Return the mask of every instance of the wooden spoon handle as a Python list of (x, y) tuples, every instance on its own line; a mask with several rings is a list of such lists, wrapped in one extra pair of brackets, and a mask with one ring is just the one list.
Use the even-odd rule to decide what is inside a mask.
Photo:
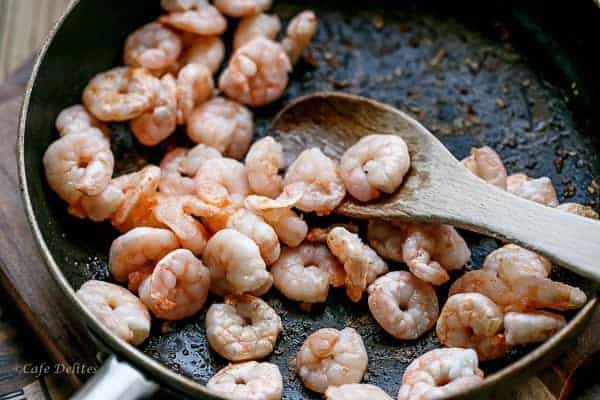
[(600, 221), (589, 219), (553, 208), (540, 205), (534, 202), (520, 198), (483, 182), (471, 183), (470, 188), (451, 192), (460, 193), (458, 197), (444, 202), (446, 208), (438, 208), (439, 218), (453, 225), (520, 245), (548, 257), (553, 262), (600, 283)]

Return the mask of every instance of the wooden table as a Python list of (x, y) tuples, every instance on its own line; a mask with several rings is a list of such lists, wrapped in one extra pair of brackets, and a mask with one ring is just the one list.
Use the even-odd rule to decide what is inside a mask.
[[(16, 139), (16, 119), (20, 98), (31, 67), (28, 63), (17, 73), (9, 74), (34, 52), (43, 37), (70, 0), (0, 0), (0, 82), (10, 76), (9, 81), (0, 85), (0, 140), (9, 144), (0, 149), (0, 183), (6, 194), (0, 200), (0, 279), (6, 290), (0, 289), (0, 399), (44, 399), (61, 400), (67, 398), (80, 383), (77, 376), (65, 374), (38, 374), (46, 365), (52, 368), (58, 362), (71, 364), (79, 359), (89, 360), (93, 355), (93, 349), (83, 350), (89, 344), (74, 320), (70, 321), (64, 311), (60, 293), (54, 287), (41, 289), (47, 274), (34, 246), (26, 224), (16, 188), (16, 173), (13, 144)], [(568, 375), (580, 361), (582, 354), (598, 348), (598, 336), (600, 329), (600, 311), (596, 313), (590, 328), (582, 336), (574, 349), (559, 360), (551, 367), (514, 389), (511, 397), (515, 400), (556, 400)], [(26, 282), (27, 272), (19, 270), (24, 262), (30, 264), (31, 271), (46, 275), (33, 282)], [(598, 398), (597, 377), (586, 384), (596, 383), (596, 388), (585, 395), (586, 399)], [(55, 312), (51, 317), (42, 311), (52, 308)], [(36, 302), (36, 289), (39, 293), (39, 298)], [(598, 371), (597, 365), (590, 370)], [(25, 291), (34, 292), (23, 295)]]

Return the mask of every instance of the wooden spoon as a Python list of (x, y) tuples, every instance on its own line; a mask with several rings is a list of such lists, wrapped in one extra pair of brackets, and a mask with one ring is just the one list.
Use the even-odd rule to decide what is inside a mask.
[(436, 137), (414, 119), (392, 107), (366, 98), (334, 92), (324, 92), (297, 99), (283, 109), (274, 120), (269, 133), (282, 143), (287, 164), (303, 150), (317, 146), (328, 156), (338, 159), (346, 149), (362, 136), (375, 133), (400, 135), (408, 145), (411, 156), (411, 169), (397, 192), (376, 202), (362, 203), (348, 198), (337, 208), (336, 213), (355, 218), (397, 219), (448, 224), (517, 244), (542, 254), (552, 261), (588, 278), (600, 281), (600, 222), (541, 205), (515, 196), (481, 180), (462, 166)]

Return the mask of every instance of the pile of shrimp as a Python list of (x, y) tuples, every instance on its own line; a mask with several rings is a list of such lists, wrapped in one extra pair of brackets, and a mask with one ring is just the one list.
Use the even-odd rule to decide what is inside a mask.
[[(477, 362), (504, 356), (508, 347), (545, 340), (566, 324), (559, 311), (581, 308), (587, 298), (581, 290), (550, 279), (551, 263), (541, 256), (509, 243), (488, 256), (482, 268), (459, 275), (472, 256), (466, 242), (453, 226), (414, 222), (354, 221), (309, 225), (304, 215), (329, 216), (347, 196), (364, 203), (395, 192), (410, 175), (411, 164), (408, 146), (398, 135), (367, 134), (335, 160), (316, 148), (305, 149), (287, 166), (282, 145), (269, 135), (254, 142), (253, 108), (274, 102), (285, 93), (289, 74), (317, 31), (315, 13), (306, 10), (293, 18), (282, 35), (279, 16), (267, 14), (271, 0), (191, 0), (161, 0), (165, 14), (130, 34), (124, 44), (124, 65), (94, 76), (84, 90), (81, 103), (64, 109), (55, 119), (59, 138), (47, 148), (43, 161), (48, 184), (67, 205), (69, 213), (78, 218), (110, 222), (120, 234), (110, 246), (108, 268), (113, 282), (88, 281), (76, 292), (79, 298), (107, 329), (130, 344), (141, 344), (149, 337), (152, 321), (170, 321), (197, 317), (208, 303), (205, 320), (207, 341), (214, 352), (233, 363), (216, 374), (206, 386), (216, 394), (235, 399), (281, 399), (284, 388), (280, 368), (263, 360), (271, 355), (283, 330), (281, 317), (261, 296), (274, 289), (307, 312), (326, 301), (332, 288), (343, 288), (350, 302), (365, 302), (379, 327), (398, 340), (415, 340), (433, 329), (444, 346), (415, 359), (402, 377), (398, 399), (440, 398), (479, 384), (484, 377)], [(368, 365), (368, 351), (356, 329), (324, 328), (310, 334), (300, 348), (294, 364), (298, 377), (309, 390), (324, 394), (327, 399), (391, 399), (381, 388), (361, 383)], [(519, 196), (589, 218), (598, 218), (591, 208), (572, 203), (560, 205), (550, 179), (508, 174), (499, 156), (489, 147), (476, 149), (461, 163), (482, 180)], [(185, 132), (194, 146), (169, 148), (158, 166), (152, 165), (116, 177), (109, 122), (128, 121), (133, 136), (143, 146), (156, 146), (178, 131)], [(223, 69), (226, 48), (220, 36), (227, 28), (230, 18), (240, 18), (233, 35), (232, 54)], [(454, 279), (445, 305), (438, 302), (437, 287)]]

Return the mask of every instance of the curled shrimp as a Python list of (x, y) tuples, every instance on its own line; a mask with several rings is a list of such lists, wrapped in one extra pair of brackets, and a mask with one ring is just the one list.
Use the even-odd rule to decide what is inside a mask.
[(157, 194), (157, 190), (161, 175), (160, 168), (150, 165), (136, 172), (120, 176), (112, 180), (112, 184), (123, 193), (124, 198), (119, 207), (111, 217), (111, 222), (120, 232), (126, 232), (136, 227), (146, 226), (147, 227), (164, 227), (161, 223), (155, 219), (153, 211), (158, 201)]
[(310, 242), (323, 243), (327, 243), (327, 237), (330, 231), (336, 227), (340, 227), (344, 228), (351, 233), (358, 234), (360, 230), (358, 226), (352, 223), (337, 223), (323, 228), (319, 227), (311, 228), (306, 236), (306, 241)]
[(257, 37), (264, 37), (274, 41), (281, 28), (281, 23), (277, 15), (270, 15), (261, 13), (245, 17), (240, 21), (235, 31), (233, 39), (233, 46), (234, 50), (239, 48), (253, 39)]
[(85, 305), (93, 315), (97, 317), (104, 326), (118, 337), (128, 342), (136, 345), (141, 343), (149, 336), (151, 320), (146, 306), (137, 297), (127, 290), (117, 285), (106, 282), (94, 280), (86, 281), (77, 291), (76, 295)]
[(526, 174), (518, 173), (507, 177), (507, 191), (515, 195), (547, 206), (554, 207), (559, 205), (556, 192), (551, 181), (548, 177), (543, 177), (535, 179), (529, 178)]
[(330, 286), (338, 287), (344, 284), (345, 274), (343, 267), (324, 244), (303, 243), (297, 247), (292, 248), (288, 247), (284, 248), (278, 260), (271, 268), (275, 287), (286, 297), (292, 300), (302, 302), (306, 304), (321, 303), (326, 301)]
[(97, 118), (102, 121), (125, 121), (139, 116), (153, 107), (155, 103), (159, 86), (159, 80), (143, 68), (117, 67), (97, 75), (88, 83), (83, 93), (83, 102), (86, 108)]
[(380, 197), (382, 193), (392, 193), (400, 186), (410, 166), (410, 157), (407, 146), (403, 139), (395, 135), (384, 135), (378, 134), (365, 136), (347, 150), (342, 156), (340, 162), (340, 174), (348, 192), (354, 197), (361, 201), (369, 201)]
[(476, 352), (471, 349), (453, 348), (443, 348), (429, 351), (411, 362), (406, 369), (402, 378), (402, 384), (398, 394), (398, 400), (429, 399), (440, 399), (449, 397), (479, 385), (483, 382), (483, 373), (478, 367), (478, 360)]
[(194, 63), (203, 64), (214, 74), (219, 68), (225, 56), (225, 45), (219, 36), (195, 36), (193, 40), (185, 51), (182, 57), (182, 64), (184, 65)]
[(243, 164), (233, 159), (227, 158), (217, 158), (208, 160), (201, 165), (194, 179), (196, 187), (196, 194), (203, 200), (210, 204), (221, 206), (226, 206), (230, 204), (241, 204), (249, 193), (248, 181)]
[(216, 8), (203, 1), (191, 1), (186, 4), (178, 4), (183, 7), (172, 7), (172, 10), (169, 14), (159, 17), (158, 22), (180, 30), (200, 35), (219, 35), (225, 32), (227, 25), (227, 21)]
[(428, 283), (421, 281), (406, 271), (392, 271), (378, 278), (368, 287), (368, 305), (373, 316), (383, 329), (397, 339), (416, 339), (433, 327), (439, 315), (439, 308), (437, 296), (432, 286)]
[(325, 400), (353, 400), (358, 399), (381, 400), (393, 400), (390, 396), (381, 389), (376, 386), (368, 384), (356, 384), (346, 384), (338, 386), (330, 386), (325, 392)]
[(448, 270), (454, 270), (462, 268), (468, 261), (471, 255), (469, 248), (464, 240), (452, 226), (436, 224), (398, 223), (394, 224), (404, 230), (405, 238), (402, 250), (402, 258), (412, 273), (420, 279), (435, 285), (442, 284), (449, 280)]
[(270, 0), (215, 0), (214, 3), (217, 8), (225, 15), (237, 18), (257, 14), (270, 8), (272, 1)]
[(155, 317), (167, 320), (179, 320), (190, 316), (202, 309), (208, 294), (210, 283), (210, 273), (203, 263), (188, 250), (184, 249), (178, 249), (169, 253), (161, 259), (151, 273), (140, 285), (138, 290), (140, 298)]
[(248, 210), (241, 208), (228, 218), (226, 227), (236, 230), (253, 240), (259, 246), (261, 256), (267, 265), (271, 265), (279, 258), (281, 249), (278, 236), (272, 227), (261, 217)]
[(452, 296), (459, 293), (478, 293), (483, 294), (505, 310), (513, 309), (517, 306), (518, 300), (515, 294), (510, 287), (493, 271), (484, 269), (467, 272), (457, 279), (451, 286), (447, 295)]
[(109, 270), (114, 279), (118, 282), (128, 282), (131, 290), (136, 290), (142, 279), (146, 277), (152, 270), (157, 262), (170, 252), (179, 248), (179, 242), (174, 234), (169, 230), (157, 228), (140, 227), (132, 230), (116, 238), (111, 245), (109, 253)]
[(307, 48), (317, 29), (317, 19), (313, 11), (308, 10), (300, 13), (291, 20), (288, 26), (285, 37), (282, 43), (284, 49), (292, 64), (296, 63), (300, 57), (304, 49)]
[(279, 174), (279, 170), (283, 167), (284, 163), (282, 146), (271, 137), (268, 136), (255, 142), (250, 148), (245, 160), (245, 167), (250, 188), (253, 193), (259, 195), (274, 198), (280, 194), (282, 189), (282, 178)]
[(385, 221), (373, 219), (369, 221), (367, 229), (367, 239), (370, 246), (382, 257), (394, 261), (403, 262), (402, 252), (405, 239), (405, 232), (400, 228)]
[(159, 190), (163, 193), (171, 195), (188, 195), (196, 193), (195, 184), (193, 179), (201, 165), (208, 160), (216, 158), (221, 158), (221, 154), (216, 149), (200, 144), (191, 149), (178, 147), (173, 149), (166, 154), (160, 164), (161, 172), (161, 176), (159, 186)]
[(506, 190), (507, 172), (505, 167), (499, 155), (491, 148), (487, 146), (479, 148), (472, 148), (470, 155), (462, 160), (461, 163), (464, 166), (475, 175), (487, 182), (496, 186), (503, 190)]
[(283, 49), (278, 43), (263, 37), (256, 37), (236, 50), (232, 56), (228, 65), (219, 78), (219, 88), (231, 99), (250, 106), (260, 106), (273, 102), (282, 96), (288, 83), (288, 74), (291, 70), (291, 64)]
[(88, 218), (95, 222), (99, 222), (111, 218), (121, 205), (125, 199), (125, 194), (111, 182), (100, 194), (92, 196), (83, 195), (80, 200), (79, 204), (75, 205), (70, 205), (68, 211), (73, 215), (83, 218)]
[(345, 282), (347, 295), (352, 301), (357, 302), (361, 299), (362, 294), (375, 279), (388, 271), (387, 265), (370, 247), (363, 243), (358, 235), (350, 232), (342, 227), (336, 227), (330, 231), (327, 237), (327, 245), (332, 253), (342, 262), (346, 273), (346, 277)]
[(95, 196), (101, 193), (110, 183), (114, 165), (114, 157), (107, 140), (101, 135), (80, 132), (66, 135), (53, 142), (47, 149), (43, 158), (46, 178), (51, 188), (64, 200), (70, 205), (76, 204), (83, 195)]
[(99, 133), (95, 130), (100, 130), (100, 136), (109, 136), (109, 130), (107, 126), (96, 118), (83, 107), (80, 103), (66, 108), (60, 112), (56, 119), (55, 125), (61, 137), (70, 133), (80, 133), (84, 131), (87, 133)]
[(483, 269), (498, 273), (503, 280), (508, 283), (515, 281), (522, 276), (527, 275), (537, 276), (543, 278), (548, 277), (552, 268), (551, 262), (543, 256), (513, 244), (508, 244), (489, 254), (485, 259), (483, 265)]
[(529, 311), (525, 312), (509, 312), (504, 315), (504, 329), (507, 345), (512, 346), (523, 344), (545, 341), (559, 330), (563, 328), (566, 324), (564, 317), (556, 314), (544, 311)]
[(205, 217), (219, 214), (221, 212), (217, 208), (203, 203), (195, 197), (189, 196), (161, 196), (154, 210), (155, 218), (164, 224), (175, 233), (182, 247), (189, 250), (197, 256), (201, 255), (208, 239), (209, 234), (201, 222), (193, 217), (192, 210), (197, 214), (201, 208), (200, 215), (194, 215), (200, 217)]
[(441, 343), (450, 347), (473, 348), (477, 353), (480, 360), (487, 360), (502, 357), (506, 354), (506, 345), (504, 336), (502, 332), (504, 315), (500, 307), (487, 297), (478, 293), (461, 293), (449, 297), (442, 309), (436, 327), (436, 333)]
[(272, 284), (272, 275), (266, 270), (266, 265), (260, 254), (260, 249), (251, 239), (235, 230), (231, 229), (224, 229), (219, 231), (209, 239), (203, 254), (203, 261), (209, 267), (211, 274), (211, 291), (218, 295), (223, 296), (231, 293), (236, 294), (250, 293), (256, 295), (261, 295), (267, 292)]
[(246, 108), (239, 104), (221, 97), (217, 97), (202, 104), (191, 113), (187, 126), (187, 133), (189, 138), (196, 143), (202, 143), (208, 146), (215, 148), (228, 157), (239, 159), (243, 158), (247, 151), (253, 136), (253, 117), (251, 112)]
[(160, 24), (155, 22), (151, 22), (132, 32), (126, 39), (124, 50), (124, 61), (126, 65), (133, 67), (143, 67), (149, 70), (161, 72), (176, 63), (182, 49), (182, 43), (180, 37), (174, 32)]
[(255, 361), (249, 361), (242, 363), (229, 365), (218, 372), (207, 382), (207, 389), (218, 395), (234, 400), (280, 400), (283, 392), (283, 380), (277, 365), (265, 362), (259, 363)]
[(282, 329), (281, 319), (272, 307), (259, 298), (249, 295), (227, 296), (224, 304), (213, 304), (208, 310), (205, 321), (207, 338), (212, 349), (228, 360), (237, 362), (263, 358), (272, 353), (278, 336)]
[(361, 336), (352, 328), (346, 327), (340, 331), (332, 328), (326, 328), (320, 329), (313, 333), (305, 340), (296, 357), (296, 364), (299, 375), (303, 383), (308, 389), (320, 393), (324, 393), (328, 387), (354, 383), (360, 383), (367, 368), (368, 358)]
[(579, 204), (575, 203), (564, 203), (557, 206), (557, 209), (574, 214), (584, 217), (597, 220), (600, 219), (599, 215), (592, 207)]
[(517, 280), (509, 284), (516, 302), (514, 308), (518, 309), (545, 308), (557, 310), (562, 310), (579, 309), (587, 302), (587, 296), (583, 291), (578, 288), (546, 278), (528, 275), (524, 275)]
[(302, 192), (302, 196), (295, 206), (299, 209), (306, 212), (316, 212), (317, 215), (325, 215), (330, 213), (341, 203), (345, 196), (346, 190), (342, 179), (338, 171), (338, 168), (335, 162), (325, 155), (317, 148), (313, 148), (308, 150), (303, 151), (293, 163), (289, 167), (285, 175), (283, 182), (284, 190), (297, 190)]
[(211, 71), (204, 64), (192, 63), (184, 66), (178, 73), (176, 85), (177, 113), (177, 122), (181, 124), (186, 123), (195, 107), (212, 96), (214, 85)]
[(272, 226), (281, 241), (288, 246), (295, 247), (299, 245), (306, 237), (308, 230), (308, 226), (302, 218), (292, 210), (293, 205), (297, 202), (302, 193), (297, 193), (296, 197), (288, 197), (273, 199), (267, 197), (252, 195), (247, 197), (244, 203), (245, 207), (263, 218), (266, 222)]
[(134, 135), (142, 145), (153, 146), (159, 143), (168, 137), (175, 131), (177, 123), (177, 96), (176, 98), (177, 87), (175, 79), (171, 74), (166, 74), (161, 78), (155, 105), (152, 109), (131, 120), (130, 127)]

